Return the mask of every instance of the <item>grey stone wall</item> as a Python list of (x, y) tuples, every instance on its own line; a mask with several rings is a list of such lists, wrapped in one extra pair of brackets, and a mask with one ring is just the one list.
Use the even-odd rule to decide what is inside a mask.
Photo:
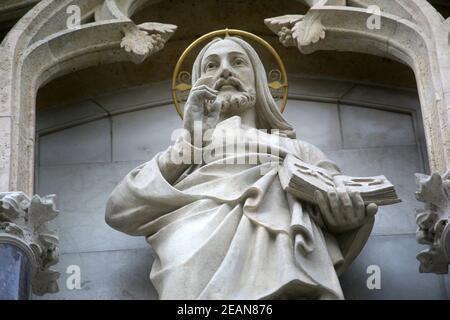
[[(169, 146), (171, 131), (183, 125), (171, 104), (169, 83), (163, 82), (118, 92), (112, 95), (100, 96), (70, 105), (47, 109), (37, 115), (38, 138), (36, 192), (40, 194), (57, 193), (60, 213), (56, 223), (60, 231), (61, 247), (61, 258), (57, 268), (61, 273), (60, 292), (39, 299), (156, 299), (157, 295), (148, 278), (153, 258), (152, 251), (143, 238), (133, 238), (112, 230), (104, 223), (104, 209), (109, 193), (127, 172)], [(344, 293), (348, 299), (443, 299), (450, 298), (450, 277), (419, 273), (415, 256), (422, 248), (415, 240), (415, 208), (422, 206), (414, 198), (415, 186), (414, 173), (427, 171), (419, 102), (415, 92), (332, 80), (291, 77), (290, 98), (285, 115), (297, 130), (298, 138), (315, 144), (340, 165), (344, 172), (354, 175), (371, 175), (384, 174), (394, 183), (403, 202), (394, 206), (380, 208), (371, 238), (363, 251), (342, 279)], [(78, 265), (81, 269), (82, 285), (80, 290), (67, 290), (66, 285), (68, 265)], [(381, 290), (369, 290), (366, 285), (369, 265), (378, 265), (381, 270)]]

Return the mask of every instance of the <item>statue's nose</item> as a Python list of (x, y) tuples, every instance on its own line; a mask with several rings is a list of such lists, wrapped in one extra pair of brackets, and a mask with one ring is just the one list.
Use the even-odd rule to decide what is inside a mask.
[(222, 69), (221, 76), (222, 77), (226, 79), (227, 79), (232, 76), (232, 75), (231, 71), (227, 68), (226, 67)]

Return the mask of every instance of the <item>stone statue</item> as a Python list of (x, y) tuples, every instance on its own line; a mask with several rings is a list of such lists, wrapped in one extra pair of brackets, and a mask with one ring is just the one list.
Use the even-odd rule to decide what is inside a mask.
[[(359, 253), (369, 236), (377, 209), (375, 204), (365, 205), (359, 193), (349, 192), (343, 186), (325, 195), (317, 194), (317, 206), (301, 201), (282, 189), (278, 176), (278, 168), (272, 163), (280, 163), (288, 154), (327, 170), (331, 176), (341, 175), (339, 168), (314, 146), (296, 139), (294, 129), (283, 117), (271, 95), (263, 65), (254, 49), (245, 41), (238, 37), (229, 36), (212, 40), (201, 50), (193, 66), (192, 77), (193, 86), (186, 102), (184, 113), (184, 131), (166, 151), (157, 154), (153, 159), (130, 172), (111, 194), (106, 210), (106, 221), (111, 227), (133, 236), (144, 236), (157, 254), (149, 276), (161, 299), (258, 299), (283, 298), (306, 299), (344, 299), (338, 277)], [(197, 127), (201, 127), (202, 138), (200, 143), (194, 139)], [(195, 159), (200, 154), (201, 161), (175, 161), (184, 158)], [(248, 160), (254, 156), (258, 159), (252, 163)], [(225, 151), (212, 153), (211, 148)]]

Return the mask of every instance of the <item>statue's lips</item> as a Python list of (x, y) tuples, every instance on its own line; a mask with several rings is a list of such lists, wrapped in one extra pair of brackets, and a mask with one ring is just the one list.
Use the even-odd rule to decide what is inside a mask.
[(236, 88), (236, 87), (232, 85), (227, 84), (222, 86), (218, 89), (221, 90), (238, 90), (238, 88)]
[(243, 86), (242, 84), (238, 79), (234, 78), (230, 78), (228, 79), (221, 79), (216, 82), (214, 86), (214, 89), (220, 91), (228, 91), (230, 90), (243, 91)]

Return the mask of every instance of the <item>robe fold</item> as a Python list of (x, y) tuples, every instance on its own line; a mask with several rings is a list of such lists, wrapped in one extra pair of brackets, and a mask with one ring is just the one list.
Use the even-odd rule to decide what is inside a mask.
[[(278, 166), (287, 154), (291, 153), (306, 162), (326, 168), (332, 175), (339, 174), (339, 169), (317, 148), (305, 142), (245, 127), (237, 115), (219, 123), (207, 148), (203, 148), (204, 162), (200, 165), (193, 166), (172, 185), (164, 177), (158, 164), (161, 152), (150, 161), (132, 170), (112, 192), (106, 208), (106, 220), (109, 225), (118, 230), (134, 236), (144, 236), (155, 252), (155, 258), (150, 275), (150, 279), (158, 292), (160, 299), (260, 299), (283, 298), (325, 299), (344, 299), (338, 276), (358, 254), (367, 239), (373, 224), (373, 219), (359, 229), (336, 235), (326, 231), (317, 208), (301, 201), (282, 190), (278, 175)], [(257, 159), (256, 163), (248, 160), (252, 157)], [(170, 147), (166, 152), (172, 152)]]

